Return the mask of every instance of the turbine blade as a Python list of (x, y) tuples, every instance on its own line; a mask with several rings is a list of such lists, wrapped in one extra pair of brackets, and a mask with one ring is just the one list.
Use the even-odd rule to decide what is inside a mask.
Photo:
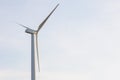
[[(15, 23), (25, 28), (29, 28), (21, 24), (18, 23)], [(30, 29), (30, 28), (29, 29)]]
[(45, 23), (55, 10), (59, 5), (58, 3), (56, 6), (51, 12), (45, 19), (39, 26), (37, 32), (39, 32), (39, 31)]
[(38, 68), (38, 69), (40, 73), (40, 66), (39, 61), (39, 57), (38, 44), (38, 35), (36, 33), (36, 48), (37, 56)]

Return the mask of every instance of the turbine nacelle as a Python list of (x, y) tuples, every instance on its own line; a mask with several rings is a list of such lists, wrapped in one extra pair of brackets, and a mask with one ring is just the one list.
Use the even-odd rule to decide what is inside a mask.
[(24, 31), (27, 33), (31, 34), (35, 34), (36, 32), (36, 31), (29, 28), (28, 28)]

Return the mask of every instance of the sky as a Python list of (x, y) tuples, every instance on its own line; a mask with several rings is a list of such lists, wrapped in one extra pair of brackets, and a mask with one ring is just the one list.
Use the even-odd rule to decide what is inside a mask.
[(39, 46), (40, 62), (40, 66), (41, 72), (39, 73), (37, 69), (37, 63), (36, 68), (37, 80), (120, 80), (120, 25), (119, 21), (120, 21), (120, 0), (0, 0), (0, 80), (30, 80), (30, 62), (31, 46), (30, 42), (31, 36), (25, 33), (25, 28), (22, 27), (16, 24), (16, 22), (23, 24), (33, 29), (37, 29), (39, 25), (55, 6), (59, 3), (60, 5), (46, 23), (39, 33)]

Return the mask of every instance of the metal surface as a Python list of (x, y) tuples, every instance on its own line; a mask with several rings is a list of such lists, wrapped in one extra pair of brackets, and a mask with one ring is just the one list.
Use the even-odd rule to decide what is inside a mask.
[(35, 79), (36, 77), (35, 74), (36, 76), (35, 69), (35, 34), (31, 34), (31, 80), (37, 80)]

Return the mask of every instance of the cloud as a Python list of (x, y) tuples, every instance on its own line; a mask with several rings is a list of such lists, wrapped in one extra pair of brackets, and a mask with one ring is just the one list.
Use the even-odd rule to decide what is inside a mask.
[(45, 80), (57, 80), (55, 79), (59, 80), (63, 79), (61, 80), (74, 80), (72, 79), (81, 80), (79, 79), (85, 80), (89, 80), (90, 76), (90, 74), (88, 73), (81, 73), (83, 74), (79, 73), (73, 73), (59, 72), (54, 72), (56, 73), (52, 72), (44, 72), (42, 75), (42, 79)]
[(3, 80), (11, 80), (12, 79), (19, 80), (23, 79), (22, 80), (30, 79), (29, 76), (30, 78), (30, 73), (28, 72), (24, 72), (17, 70), (13, 70), (9, 69), (3, 70), (4, 69), (0, 70), (0, 79)]
[[(120, 49), (119, 51), (120, 45), (120, 38), (119, 36), (120, 32), (120, 27), (119, 20), (120, 22), (119, 10), (120, 6), (119, 5), (119, 1), (115, 0), (108, 1), (108, 0), (97, 1), (91, 0), (93, 1), (84, 0), (86, 1), (80, 1), (74, 2), (76, 1), (72, 0), (72, 2), (66, 1), (58, 10), (57, 15), (55, 20), (49, 20), (48, 24), (50, 23), (54, 25), (49, 25), (41, 31), (39, 38), (39, 46), (41, 54), (41, 70), (41, 74), (40, 78), (44, 80), (57, 80), (55, 79), (62, 80), (68, 80), (66, 79), (73, 80), (73, 79), (80, 80), (106, 80), (119, 79), (119, 70), (120, 64), (119, 66)], [(14, 26), (16, 25), (6, 24), (6, 20), (12, 20), (10, 19), (17, 20), (19, 15), (21, 22), (25, 23), (25, 25), (28, 25), (35, 24), (40, 21), (40, 16), (43, 17), (42, 15), (46, 15), (48, 13), (44, 14), (40, 11), (42, 11), (44, 6), (45, 6), (46, 10), (48, 6), (42, 4), (43, 7), (42, 7), (38, 5), (40, 1), (36, 1), (34, 2), (33, 0), (28, 3), (24, 9), (24, 10), (19, 11), (16, 15), (16, 11), (10, 12), (11, 14), (6, 15), (8, 16), (6, 19), (4, 12), (1, 21), (1, 25), (6, 27), (2, 27), (0, 33), (1, 31), (0, 38), (0, 45), (2, 57), (7, 55), (8, 56), (12, 54), (21, 53), (18, 55), (12, 55), (13, 57), (11, 58), (9, 57), (5, 57), (5, 59), (8, 58), (8, 63), (4, 63), (3, 58), (0, 61), (1, 62), (5, 64), (6, 64), (10, 63), (8, 67), (12, 65), (13, 63), (15, 66), (13, 67), (19, 67), (17, 66), (25, 64), (28, 62), (25, 62), (26, 57), (22, 57), (25, 53), (29, 53), (25, 55), (29, 55), (30, 57), (30, 48), (29, 51), (30, 45), (30, 35), (28, 40), (26, 37), (23, 37), (23, 33), (17, 30), (21, 30), (19, 27), (19, 29), (15, 27), (8, 27), (10, 26)], [(0, 80), (10, 80), (8, 79), (17, 80), (21, 80), (30, 79), (30, 75), (29, 72), (23, 72), (19, 70), (10, 70), (6, 69), (8, 70), (0, 70)], [(46, 4), (46, 1), (43, 1), (44, 4)], [(36, 4), (37, 2), (37, 6), (35, 6)], [(19, 58), (19, 62), (17, 61)], [(14, 60), (12, 60), (13, 58), (14, 57)], [(14, 63), (16, 60), (15, 65)], [(29, 65), (25, 65), (28, 66), (29, 68)], [(51, 1), (48, 2), (51, 3)], [(69, 2), (70, 4), (67, 3)], [(5, 66), (4, 64), (3, 67)]]

